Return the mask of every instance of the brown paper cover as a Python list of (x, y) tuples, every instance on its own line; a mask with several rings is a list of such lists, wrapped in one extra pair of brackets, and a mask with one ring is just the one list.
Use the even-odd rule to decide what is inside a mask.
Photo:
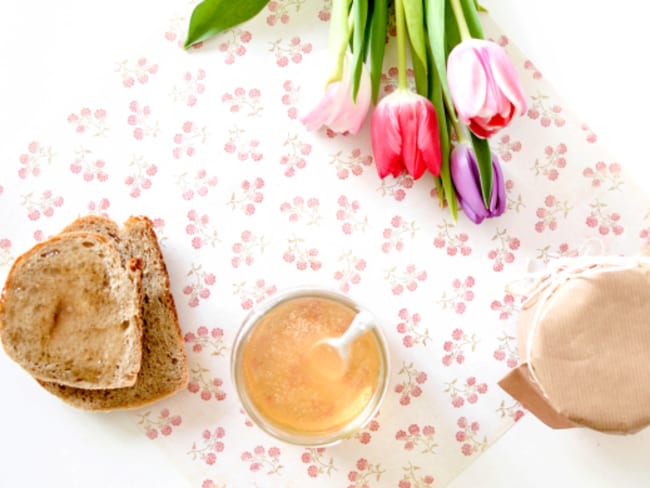
[(546, 424), (554, 428), (584, 426), (606, 432), (634, 432), (650, 424), (650, 277), (650, 267), (640, 263), (624, 269), (604, 268), (600, 270), (592, 269), (563, 283), (544, 297), (544, 293), (537, 294), (525, 303), (518, 322), (518, 342), (523, 365), (505, 376), (499, 384)]

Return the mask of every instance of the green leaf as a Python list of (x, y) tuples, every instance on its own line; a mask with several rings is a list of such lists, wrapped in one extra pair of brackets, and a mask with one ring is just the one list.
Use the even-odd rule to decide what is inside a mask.
[(484, 34), (481, 22), (478, 13), (478, 5), (476, 0), (460, 0), (467, 25), (471, 35), (473, 38), (484, 39)]
[(363, 64), (365, 58), (366, 26), (368, 11), (368, 0), (353, 0), (351, 12), (354, 19), (352, 38), (352, 50), (353, 54), (352, 69), (353, 77), (352, 81), (353, 95), (353, 100), (355, 103), (359, 87)]
[(445, 21), (446, 37), (445, 52), (447, 57), (451, 51), (457, 45), (461, 42), (461, 35), (458, 27), (457, 22), (452, 9), (448, 8), (445, 12)]
[(378, 96), (381, 78), (386, 41), (388, 9), (388, 0), (375, 0), (373, 6), (369, 32), (369, 62), (372, 90), (372, 100), (376, 103)]
[(258, 14), (267, 4), (269, 0), (248, 0), (244, 1), (222, 0), (204, 0), (194, 8), (191, 16), (188, 30), (188, 34), (184, 46), (186, 49), (195, 43), (203, 41), (252, 18)]
[[(429, 80), (428, 65), (421, 62), (419, 56), (412, 56), (412, 65), (415, 79), (416, 89), (417, 93), (425, 97), (429, 98)], [(413, 53), (413, 47), (411, 43), (411, 50)]]
[[(446, 14), (446, 4), (447, 0), (427, 0), (425, 10), (426, 24), (430, 47), (433, 60), (432, 64), (436, 71), (439, 80), (441, 84), (442, 95), (445, 102), (448, 106), (452, 106), (451, 97), (447, 81), (446, 68), (447, 51), (446, 40), (446, 24), (445, 20)], [(442, 118), (444, 111), (438, 112)]]
[(424, 70), (424, 79), (426, 80), (428, 76), (427, 71), (427, 64), (426, 41), (424, 15), (423, 0), (402, 0), (404, 15), (411, 47), (413, 64), (419, 63), (420, 68)]
[(490, 205), (490, 199), (492, 188), (492, 179), (493, 171), (491, 150), (487, 140), (479, 138), (472, 133), (471, 134), (471, 140), (475, 155), (479, 172), (481, 187), (481, 191), (484, 203), (487, 209)]

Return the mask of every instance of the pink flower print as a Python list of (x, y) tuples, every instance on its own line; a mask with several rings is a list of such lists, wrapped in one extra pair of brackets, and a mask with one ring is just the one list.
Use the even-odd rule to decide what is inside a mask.
[(385, 473), (385, 469), (382, 468), (380, 464), (375, 464), (368, 462), (368, 460), (364, 458), (359, 458), (355, 464), (355, 469), (349, 471), (347, 476), (349, 483), (346, 488), (366, 488), (370, 487), (370, 480), (375, 481), (379, 483), (383, 474)]
[(296, 268), (300, 271), (303, 271), (309, 269), (316, 271), (321, 268), (322, 264), (318, 259), (319, 252), (317, 248), (308, 248), (304, 244), (304, 239), (294, 237), (289, 239), (288, 240), (288, 246), (283, 255), (283, 260), (288, 263), (295, 263)]
[(263, 158), (263, 154), (259, 151), (259, 140), (255, 139), (245, 140), (245, 131), (236, 127), (232, 129), (228, 130), (229, 137), (224, 146), (224, 151), (230, 154), (237, 154), (238, 161), (245, 161), (249, 159), (249, 157), (254, 161), (259, 161)]
[(412, 398), (418, 398), (423, 394), (422, 386), (428, 379), (427, 373), (416, 369), (413, 364), (404, 362), (401, 368), (398, 372), (398, 376), (403, 376), (404, 378), (395, 385), (394, 392), (399, 395), (399, 402), (401, 406), (406, 406), (410, 404)]
[(90, 201), (87, 207), (90, 213), (96, 215), (108, 216), (107, 210), (110, 206), (110, 201), (106, 198), (102, 198), (96, 201)]
[(226, 430), (220, 426), (213, 430), (204, 429), (201, 434), (201, 439), (197, 442), (193, 442), (191, 450), (187, 453), (192, 457), (192, 461), (200, 460), (209, 465), (213, 465), (218, 460), (218, 456), (223, 452), (225, 448), (224, 439), (226, 435)]
[(204, 197), (208, 195), (210, 187), (215, 187), (218, 182), (217, 176), (209, 176), (205, 169), (200, 169), (193, 173), (185, 172), (176, 177), (176, 183), (181, 189), (183, 199), (188, 201), (193, 199), (197, 195), (200, 197)]
[(62, 196), (54, 196), (51, 190), (45, 190), (40, 195), (36, 195), (32, 192), (21, 196), (21, 203), (27, 211), (29, 220), (36, 221), (42, 216), (49, 218), (53, 216), (55, 208), (63, 206), (64, 200)]
[(280, 474), (283, 466), (280, 462), (281, 451), (279, 447), (273, 446), (268, 449), (261, 445), (253, 447), (252, 451), (244, 451), (240, 457), (241, 461), (248, 464), (249, 470), (253, 472), (257, 472), (263, 469), (267, 475)]
[(385, 178), (381, 180), (381, 185), (378, 190), (379, 190), (382, 196), (391, 196), (397, 201), (403, 201), (405, 198), (409, 189), (413, 187), (414, 181), (412, 177), (406, 173), (403, 173), (396, 178)]
[(232, 250), (234, 254), (231, 260), (231, 264), (234, 268), (238, 268), (243, 264), (249, 266), (253, 264), (254, 260), (254, 254), (258, 252), (262, 254), (265, 248), (268, 244), (264, 236), (259, 236), (248, 230), (244, 230), (240, 236), (240, 241), (235, 242), (232, 246)]
[(542, 127), (550, 127), (552, 124), (558, 127), (564, 126), (565, 122), (561, 115), (562, 111), (562, 107), (556, 104), (551, 106), (549, 103), (549, 96), (540, 93), (535, 96), (531, 96), (532, 103), (528, 110), (527, 114), (530, 119), (535, 120), (539, 119), (540, 123)]
[(421, 317), (419, 313), (410, 314), (406, 308), (402, 308), (398, 314), (400, 321), (396, 327), (398, 333), (403, 335), (402, 340), (403, 345), (408, 348), (418, 344), (420, 344), (426, 347), (427, 341), (431, 340), (428, 329), (420, 325)]
[(307, 464), (307, 473), (310, 478), (316, 478), (320, 475), (324, 475), (331, 476), (332, 471), (336, 470), (333, 459), (331, 456), (327, 459), (327, 450), (324, 448), (306, 448), (304, 452), (302, 453), (301, 458), (302, 463)]
[(5, 266), (12, 262), (13, 260), (10, 253), (11, 249), (11, 241), (6, 238), (0, 238), (0, 266)]
[(621, 215), (615, 212), (608, 213), (606, 209), (608, 205), (599, 201), (597, 201), (589, 205), (591, 209), (589, 215), (586, 219), (587, 226), (593, 228), (597, 228), (600, 235), (603, 236), (610, 234), (610, 230), (615, 236), (620, 236), (624, 231), (621, 221)]
[(510, 417), (516, 422), (522, 418), (525, 414), (524, 409), (519, 402), (515, 401), (508, 406), (503, 399), (500, 404), (499, 408), (497, 408), (497, 412), (500, 414), (501, 418)]
[(287, 214), (290, 222), (297, 222), (302, 221), (306, 223), (306, 225), (317, 225), (321, 222), (321, 217), (319, 212), (320, 202), (317, 198), (312, 197), (306, 199), (301, 196), (296, 196), (289, 202), (286, 201), (281, 204), (280, 209), (282, 213)]
[(443, 344), (443, 350), (445, 354), (443, 355), (442, 362), (444, 366), (451, 366), (454, 362), (460, 365), (465, 362), (466, 347), (472, 352), (474, 352), (479, 340), (475, 334), (469, 335), (462, 330), (458, 328), (452, 331), (451, 338), (452, 340), (445, 341)]
[(552, 195), (547, 195), (544, 201), (544, 207), (538, 207), (536, 211), (537, 221), (534, 226), (535, 230), (539, 233), (543, 232), (547, 229), (553, 231), (557, 229), (559, 215), (566, 219), (571, 209), (567, 201), (562, 202)]
[(404, 450), (411, 451), (415, 449), (424, 454), (427, 453), (435, 454), (435, 450), (438, 446), (435, 442), (434, 436), (435, 434), (435, 428), (431, 425), (420, 426), (419, 424), (410, 424), (407, 428), (398, 430), (394, 438), (403, 445)]
[(548, 264), (552, 259), (556, 259), (562, 257), (569, 257), (573, 258), (579, 255), (578, 249), (574, 249), (570, 248), (568, 243), (564, 242), (557, 246), (556, 250), (552, 250), (550, 245), (548, 245), (543, 248), (537, 250), (538, 254), (535, 258), (542, 260), (544, 264)]
[(421, 472), (422, 467), (415, 465), (410, 461), (407, 466), (401, 466), (404, 473), (398, 484), (398, 488), (422, 488), (434, 485), (434, 477), (429, 474), (422, 475)]
[(175, 427), (179, 427), (182, 423), (182, 417), (179, 415), (172, 415), (168, 408), (162, 408), (156, 417), (151, 410), (145, 412), (139, 415), (139, 418), (137, 424), (145, 433), (148, 438), (152, 440), (158, 438), (159, 434), (163, 436), (168, 436), (172, 434)]
[(194, 72), (186, 71), (183, 76), (183, 81), (177, 84), (173, 87), (171, 95), (174, 102), (178, 101), (184, 103), (186, 106), (191, 107), (195, 106), (199, 98), (205, 91), (205, 79), (206, 75), (205, 70), (199, 68)]
[(297, 13), (300, 9), (305, 0), (272, 0), (268, 3), (267, 8), (270, 13), (266, 18), (266, 21), (269, 26), (281, 25), (289, 23), (290, 18), (290, 11)]
[(332, 0), (323, 0), (321, 8), (318, 13), (318, 17), (321, 21), (326, 22), (330, 21), (332, 5)]
[(370, 443), (372, 439), (372, 433), (377, 432), (381, 426), (376, 418), (380, 415), (378, 414), (371, 420), (366, 427), (362, 429), (357, 431), (352, 437), (356, 439), (362, 444), (366, 445)]
[(363, 174), (364, 168), (372, 165), (373, 161), (373, 157), (369, 154), (363, 154), (360, 149), (355, 148), (347, 156), (343, 156), (343, 151), (339, 151), (335, 154), (333, 156), (329, 163), (330, 164), (335, 166), (337, 173), (337, 177), (342, 180), (347, 179), (350, 175), (359, 176)]
[(499, 313), (499, 319), (503, 321), (509, 320), (511, 316), (515, 313), (519, 311), (520, 307), (516, 302), (514, 296), (511, 294), (505, 294), (502, 300), (494, 300), (491, 304), (491, 309), (494, 311)]
[(385, 241), (381, 244), (381, 248), (384, 253), (388, 253), (394, 249), (399, 252), (403, 250), (406, 238), (414, 239), (417, 231), (417, 227), (415, 221), (408, 222), (398, 215), (391, 217), (390, 226), (385, 228), (381, 234)]
[(285, 167), (284, 174), (287, 177), (291, 177), (295, 175), (297, 169), (300, 170), (306, 168), (306, 161), (305, 157), (309, 155), (312, 149), (311, 145), (303, 142), (299, 140), (297, 135), (292, 135), (290, 134), (282, 145), (288, 149), (280, 158), (280, 164)]
[[(381, 74), (381, 81), (380, 83), (383, 87), (382, 92), (386, 95), (393, 93), (397, 89), (398, 81), (398, 68), (395, 66), (391, 66), (386, 72)], [(414, 73), (413, 69), (409, 68), (407, 70), (407, 79), (410, 91), (415, 91), (415, 80)]]
[[(195, 332), (187, 332), (184, 336), (184, 341), (192, 352), (196, 353), (200, 353), (205, 350), (209, 350), (211, 356), (224, 356), (228, 348), (224, 339), (224, 330), (218, 327), (210, 329), (205, 326), (199, 326)], [(210, 280), (214, 285), (214, 276), (210, 276)]]
[(493, 356), (497, 361), (505, 361), (508, 368), (513, 368), (517, 366), (519, 362), (519, 355), (516, 338), (514, 336), (510, 335), (504, 331), (498, 339), (498, 345), (496, 350), (494, 351)]
[(465, 417), (460, 417), (457, 421), (458, 430), (455, 437), (457, 442), (461, 443), (461, 452), (466, 456), (470, 456), (476, 453), (482, 452), (488, 447), (487, 437), (485, 436), (481, 439), (479, 439), (480, 426), (479, 422), (471, 422)]
[(299, 97), (299, 93), (300, 87), (294, 85), (294, 83), (290, 80), (286, 80), (283, 84), (284, 93), (281, 98), (282, 104), (288, 107), (287, 114), (290, 119), (296, 119), (298, 115), (298, 110), (296, 106), (298, 102)]
[(473, 404), (477, 402), (479, 398), (479, 395), (484, 395), (487, 391), (488, 387), (486, 383), (478, 383), (474, 376), (469, 376), (464, 383), (464, 384), (455, 379), (445, 385), (446, 387), (444, 391), (450, 395), (451, 404), (456, 408), (462, 407), (465, 403)]
[(352, 251), (346, 251), (337, 258), (338, 267), (334, 274), (334, 278), (338, 283), (339, 289), (345, 293), (349, 292), (351, 285), (358, 285), (361, 281), (362, 277), (362, 273), (366, 268), (367, 264), (365, 260), (352, 254)]
[(526, 71), (530, 71), (534, 80), (538, 80), (542, 78), (542, 74), (537, 68), (530, 60), (526, 60), (524, 63), (524, 68)]
[(159, 125), (157, 121), (155, 123), (150, 121), (151, 117), (151, 110), (148, 105), (142, 106), (136, 101), (134, 100), (129, 103), (129, 109), (130, 113), (127, 118), (127, 124), (133, 127), (133, 137), (137, 140), (141, 140), (145, 137), (156, 137), (159, 130)]
[(177, 15), (169, 20), (168, 25), (164, 33), (164, 37), (167, 41), (171, 42), (175, 42), (178, 47), (182, 48), (184, 43), (183, 41), (186, 36), (186, 31), (185, 27), (187, 23), (187, 18)]
[(564, 143), (560, 143), (554, 148), (549, 145), (545, 147), (544, 154), (544, 161), (540, 161), (540, 159), (536, 159), (533, 169), (535, 170), (535, 175), (542, 175), (547, 177), (551, 181), (556, 181), (560, 174), (560, 171), (566, 167), (567, 163), (565, 156), (564, 156), (567, 152), (567, 147)]
[(222, 40), (218, 47), (219, 51), (224, 54), (224, 63), (229, 65), (234, 63), (237, 57), (241, 57), (245, 55), (247, 51), (245, 45), (251, 41), (253, 37), (250, 31), (246, 31), (239, 27), (235, 27), (222, 33), (220, 37)]
[(215, 281), (214, 274), (204, 271), (201, 265), (193, 264), (187, 276), (189, 282), (183, 289), (183, 294), (188, 297), (188, 305), (191, 307), (198, 307), (200, 299), (208, 299), (212, 295), (209, 287), (213, 286)]
[(223, 379), (216, 377), (210, 377), (210, 369), (203, 367), (200, 364), (190, 370), (190, 376), (187, 388), (190, 393), (194, 394), (198, 394), (202, 401), (207, 401), (214, 399), (217, 401), (222, 401), (226, 399), (226, 392), (222, 389), (223, 383)]
[(474, 292), (472, 289), (475, 283), (475, 279), (471, 276), (467, 276), (464, 280), (454, 279), (452, 283), (452, 290), (448, 295), (447, 291), (443, 292), (442, 298), (436, 302), (441, 305), (443, 310), (452, 309), (458, 314), (463, 314), (466, 309), (466, 303), (472, 301), (474, 298)]
[(67, 119), (68, 123), (74, 126), (76, 132), (80, 134), (88, 131), (92, 132), (92, 135), (97, 137), (106, 135), (108, 128), (106, 124), (106, 111), (103, 109), (92, 110), (84, 106), (79, 113), (71, 113)]
[(157, 174), (157, 166), (144, 161), (142, 156), (135, 156), (129, 164), (130, 174), (125, 178), (124, 182), (129, 188), (129, 195), (134, 198), (140, 197), (141, 191), (150, 189), (152, 185), (152, 178)]
[(96, 179), (99, 182), (105, 182), (108, 178), (108, 174), (104, 169), (106, 162), (101, 159), (94, 159), (90, 150), (80, 148), (75, 151), (75, 159), (70, 166), (70, 171), (74, 174), (81, 174), (85, 182), (90, 182)]
[(418, 282), (424, 282), (427, 278), (427, 272), (423, 270), (418, 270), (415, 265), (411, 264), (406, 266), (402, 272), (396, 266), (385, 272), (384, 278), (389, 284), (394, 295), (400, 295), (405, 289), (411, 292), (415, 291), (418, 286)]
[(459, 254), (462, 256), (469, 256), (473, 249), (468, 245), (469, 237), (466, 233), (458, 233), (452, 234), (452, 230), (455, 226), (443, 219), (443, 223), (437, 226), (439, 230), (438, 233), (433, 242), (435, 247), (441, 249), (446, 249), (446, 254), (449, 256), (455, 256)]
[(499, 230), (497, 227), (496, 234), (492, 237), (492, 241), (496, 243), (496, 247), (492, 249), (488, 252), (488, 258), (494, 261), (492, 268), (495, 272), (499, 272), (503, 270), (504, 264), (510, 264), (514, 262), (515, 258), (515, 251), (519, 249), (520, 245), (519, 239), (515, 237), (511, 237), (506, 230)]
[(198, 142), (205, 143), (207, 136), (206, 128), (204, 127), (200, 128), (196, 126), (191, 121), (187, 121), (182, 124), (181, 132), (175, 134), (173, 138), (175, 146), (171, 153), (175, 159), (179, 159), (184, 154), (191, 157), (195, 154), (196, 147), (195, 147)]
[[(639, 234), (640, 238), (644, 240), (642, 247), (646, 247), (646, 246), (650, 247), (650, 225), (647, 226), (641, 230)], [(646, 221), (650, 220), (650, 211), (648, 211), (644, 217), (644, 221)]]
[(286, 67), (291, 62), (298, 65), (303, 59), (303, 55), (308, 54), (312, 51), (312, 47), (311, 43), (301, 41), (300, 37), (295, 36), (288, 40), (280, 39), (271, 43), (271, 47), (269, 50), (275, 55), (276, 63), (279, 67)]
[(583, 171), (583, 176), (591, 180), (592, 187), (598, 188), (607, 186), (607, 190), (610, 191), (620, 190), (624, 182), (622, 178), (620, 163), (611, 163), (608, 165), (601, 161), (595, 164), (594, 167), (586, 167)]
[(508, 210), (513, 210), (518, 213), (521, 209), (521, 208), (525, 207), (521, 193), (516, 196), (514, 195), (515, 191), (514, 189), (515, 185), (514, 181), (509, 179), (505, 181), (506, 194), (507, 198), (507, 206)]
[(520, 151), (522, 147), (521, 141), (512, 141), (509, 135), (505, 134), (499, 137), (494, 151), (498, 154), (500, 160), (504, 162), (508, 162), (512, 160), (513, 154)]
[(261, 190), (265, 184), (263, 179), (258, 177), (252, 181), (244, 180), (241, 185), (241, 192), (234, 192), (231, 196), (229, 203), (233, 210), (237, 209), (243, 211), (245, 215), (252, 216), (256, 210), (256, 204), (260, 204), (264, 200), (264, 196)]
[(245, 310), (250, 310), (255, 304), (260, 302), (276, 293), (277, 289), (276, 285), (268, 284), (264, 279), (260, 278), (252, 284), (245, 281), (233, 284), (233, 294), (239, 297), (241, 306)]
[(215, 247), (216, 243), (220, 241), (217, 230), (210, 224), (210, 220), (207, 214), (200, 215), (196, 210), (191, 210), (186, 214), (189, 221), (185, 229), (188, 236), (191, 236), (191, 241), (193, 249), (199, 249), (206, 245), (210, 245), (211, 247)]
[(585, 137), (587, 142), (591, 143), (595, 143), (597, 140), (597, 136), (589, 127), (586, 123), (582, 123), (584, 124), (581, 124), (581, 130), (585, 132)]
[(115, 70), (121, 77), (123, 86), (130, 88), (135, 85), (136, 81), (141, 84), (146, 84), (149, 80), (149, 76), (158, 73), (158, 65), (154, 63), (150, 63), (145, 57), (142, 57), (133, 62), (126, 60), (119, 62)]
[(34, 140), (27, 145), (27, 151), (19, 156), (20, 167), (18, 171), (18, 174), (21, 179), (26, 179), (29, 175), (37, 177), (41, 174), (41, 167), (43, 162), (50, 165), (53, 155), (51, 147), (45, 147)]
[(259, 116), (264, 108), (261, 101), (261, 91), (257, 88), (252, 88), (247, 90), (242, 87), (237, 87), (232, 93), (228, 92), (222, 95), (221, 99), (224, 104), (229, 107), (230, 113), (241, 113), (247, 115), (248, 117)]
[(343, 222), (341, 228), (344, 234), (349, 235), (356, 231), (364, 232), (368, 224), (368, 219), (366, 215), (362, 217), (359, 215), (360, 205), (357, 200), (349, 201), (347, 197), (342, 195), (338, 198), (337, 202), (340, 208), (336, 212), (336, 219)]

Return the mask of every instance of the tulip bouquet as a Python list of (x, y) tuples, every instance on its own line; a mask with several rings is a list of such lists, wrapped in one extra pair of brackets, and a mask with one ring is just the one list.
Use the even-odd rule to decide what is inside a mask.
[[(484, 39), (477, 0), (332, 0), (329, 37), (331, 69), (321, 100), (300, 119), (308, 130), (315, 130), (325, 126), (334, 131), (355, 134), (361, 129), (372, 105), (376, 103), (371, 118), (371, 138), (379, 177), (398, 176), (405, 171), (417, 180), (427, 173), (435, 180), (442, 206), (446, 203), (455, 221), (459, 207), (475, 223), (503, 214), (506, 203), (504, 179), (498, 159), (490, 149), (489, 138), (526, 110), (526, 99), (516, 72), (506, 53), (499, 45)], [(247, 0), (243, 2), (228, 0), (203, 0), (195, 9), (191, 17), (186, 47), (215, 35), (257, 15), (270, 0)], [(378, 101), (379, 87), (390, 32), (394, 26), (398, 65), (398, 85), (395, 91)], [(409, 61), (414, 75), (414, 90), (409, 86), (407, 75)]]

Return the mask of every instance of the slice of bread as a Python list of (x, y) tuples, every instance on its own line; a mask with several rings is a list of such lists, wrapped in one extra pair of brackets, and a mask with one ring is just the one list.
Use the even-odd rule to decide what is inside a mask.
[(121, 229), (110, 219), (97, 216), (86, 216), (77, 220), (63, 230), (63, 234), (81, 230), (99, 233), (112, 240), (122, 255), (123, 261), (127, 262), (134, 257), (141, 258), (143, 269), (143, 281), (142, 285), (143, 349), (141, 369), (133, 387), (93, 391), (70, 387), (54, 382), (40, 382), (44, 388), (76, 407), (91, 410), (107, 410), (137, 408), (164, 398), (186, 387), (188, 380), (187, 358), (173, 297), (171, 293), (168, 274), (152, 223), (147, 217), (130, 217)]
[(120, 253), (108, 238), (92, 232), (73, 232), (52, 238), (35, 246), (17, 259), (10, 270), (0, 302), (0, 337), (7, 354), (37, 379), (87, 389), (121, 388), (133, 385), (141, 365), (142, 348), (141, 287), (142, 274), (137, 260), (128, 259), (122, 267)]

